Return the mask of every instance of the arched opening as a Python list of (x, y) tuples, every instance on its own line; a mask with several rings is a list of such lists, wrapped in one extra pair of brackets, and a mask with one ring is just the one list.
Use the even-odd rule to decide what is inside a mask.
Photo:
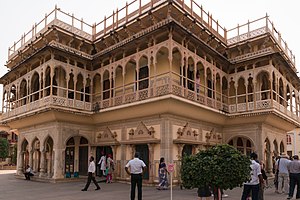
[[(163, 47), (158, 50), (156, 54), (156, 64), (157, 62), (156, 71), (157, 75), (161, 75), (167, 73), (169, 70), (170, 63), (169, 62), (169, 52), (168, 48), (164, 47)], [(176, 55), (178, 53), (178, 49), (177, 51)], [(181, 65), (178, 62), (179, 66)], [(175, 58), (175, 59), (179, 59), (177, 58)], [(174, 60), (174, 56), (173, 58)], [(177, 62), (176, 60), (175, 62)]]
[(216, 97), (217, 101), (221, 101), (221, 94), (222, 96), (221, 87), (221, 81), (220, 76), (217, 72), (216, 77)]
[(275, 73), (273, 71), (272, 76), (272, 81), (273, 95), (273, 100), (277, 101), (276, 100), (277, 94), (276, 79)]
[(33, 152), (32, 157), (32, 167), (33, 171), (38, 172), (40, 171), (40, 163), (41, 155), (40, 146), (40, 142), (36, 137), (32, 144), (32, 148)]
[(254, 150), (254, 145), (248, 138), (242, 137), (235, 137), (231, 139), (228, 143), (228, 144), (233, 146), (234, 147), (239, 151), (244, 154), (249, 156)]
[(253, 90), (254, 86), (253, 83), (253, 79), (254, 78), (250, 77), (248, 79), (247, 91), (248, 95), (248, 102), (253, 102), (254, 100), (254, 88)]
[(139, 61), (139, 65), (138, 76), (136, 75), (137, 82), (138, 86), (138, 90), (140, 90), (147, 89), (149, 85), (149, 75), (148, 60), (146, 56), (142, 56)]
[(93, 79), (93, 93), (94, 101), (97, 102), (101, 100), (101, 78), (100, 74), (96, 74)]
[(86, 175), (86, 174), (88, 170), (88, 163), (89, 159), (88, 154), (88, 140), (86, 138), (82, 137), (80, 137), (79, 148), (79, 175)]
[(115, 89), (114, 87), (115, 95), (116, 97), (121, 96), (122, 96), (124, 92), (123, 89), (123, 70), (122, 66), (118, 66), (115, 71)]
[(228, 82), (225, 76), (224, 78), (223, 76), (222, 81), (222, 103), (223, 103), (227, 104), (228, 102)]
[(37, 72), (35, 72), (31, 79), (31, 93), (30, 100), (31, 102), (35, 101), (39, 99), (39, 92), (40, 88), (39, 75)]
[(77, 78), (76, 87), (76, 100), (83, 101), (84, 99), (84, 91), (83, 78), (82, 74), (78, 74)]
[(281, 78), (279, 80), (279, 101), (281, 105), (285, 105), (284, 91), (283, 82)]
[(203, 62), (198, 62), (196, 66), (197, 66), (197, 72), (195, 72), (199, 74), (199, 93), (203, 95), (205, 94), (205, 86), (204, 88), (205, 82), (205, 69), (203, 64), (201, 63)]
[(206, 76), (207, 80), (207, 96), (211, 98), (214, 98), (213, 93), (214, 95), (214, 88), (213, 75), (210, 68), (207, 68)]
[(69, 139), (66, 144), (65, 157), (65, 173), (67, 178), (71, 177), (71, 176), (74, 172), (74, 168), (75, 152), (75, 141), (73, 137)]
[(20, 87), (20, 93), (19, 91), (20, 96), (20, 100), (21, 106), (24, 105), (26, 105), (27, 101), (27, 84), (26, 80), (23, 79), (21, 82)]
[(181, 94), (181, 88), (179, 87), (178, 86), (181, 85), (181, 75), (182, 57), (180, 51), (176, 48), (175, 47), (172, 51), (172, 76), (174, 76), (174, 77), (173, 81), (176, 86), (177, 84), (177, 87), (173, 87), (175, 88), (173, 89), (177, 91), (173, 91), (177, 94)]
[(246, 98), (245, 93), (246, 95), (246, 89), (245, 82), (244, 78), (239, 78), (238, 82), (237, 93), (238, 103), (244, 103), (246, 102)]
[(230, 82), (229, 89), (229, 104), (236, 104), (236, 94), (235, 83), (232, 79)]
[(286, 91), (286, 98), (287, 106), (286, 106), (288, 111), (291, 111), (291, 102), (292, 104), (291, 99), (291, 94), (289, 86), (287, 84)]
[(91, 90), (90, 92), (91, 88), (91, 79), (88, 77), (86, 80), (85, 88), (83, 92), (84, 92), (85, 96), (84, 102), (85, 101), (86, 102), (90, 102), (90, 94)]
[(276, 140), (274, 140), (273, 143), (274, 148), (273, 151), (274, 156), (277, 157), (279, 156), (278, 144)]
[(54, 76), (53, 81), (57, 84), (54, 84), (53, 89), (53, 94), (62, 97), (66, 97), (66, 90), (67, 86), (66, 79), (66, 73), (63, 67), (59, 66), (60, 67), (56, 67), (54, 71)]
[(285, 152), (284, 144), (281, 140), (280, 147), (280, 153), (281, 153)]
[(103, 89), (102, 87), (103, 95), (103, 100), (111, 98), (110, 97), (110, 87), (111, 89), (110, 75), (108, 70), (106, 70), (103, 75)]
[(257, 86), (256, 88), (260, 89), (260, 99), (256, 99), (259, 100), (265, 100), (270, 98), (270, 89), (269, 78), (269, 74), (266, 72), (260, 72), (257, 77)]
[(53, 143), (53, 139), (50, 137), (48, 137), (45, 142), (45, 172), (47, 173), (47, 177), (50, 178), (53, 176), (54, 169), (53, 168), (54, 158)]
[(129, 99), (130, 95), (134, 95), (134, 94), (136, 90), (135, 78), (136, 70), (136, 62), (133, 60), (129, 60), (131, 61), (128, 61), (125, 67), (125, 86), (124, 91), (125, 89), (125, 95), (126, 93)]
[(68, 90), (68, 98), (70, 99), (74, 99), (75, 94), (74, 87), (74, 74), (72, 73), (69, 74)]
[[(22, 170), (26, 169), (25, 168), (25, 166), (29, 165), (29, 148), (28, 141), (25, 139), (22, 143), (21, 147), (21, 151), (20, 152), (22, 156), (21, 157), (22, 161), (21, 162), (21, 166)], [(22, 172), (23, 174), (23, 170)]]
[(50, 94), (51, 88), (50, 90), (51, 82), (51, 70), (49, 66), (46, 68), (45, 75), (45, 81), (44, 92), (45, 96), (49, 96)]

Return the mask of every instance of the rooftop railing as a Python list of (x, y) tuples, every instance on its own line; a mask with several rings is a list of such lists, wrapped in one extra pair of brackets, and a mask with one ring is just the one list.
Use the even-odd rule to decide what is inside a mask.
[[(106, 34), (109, 33), (117, 28), (125, 25), (125, 24), (143, 14), (145, 14), (153, 8), (169, 1), (167, 0), (133, 0), (122, 8), (115, 11), (108, 17), (105, 16), (103, 20), (96, 24), (92, 25), (88, 24), (81, 19), (76, 18), (73, 14), (71, 15), (62, 11), (55, 6), (55, 9), (50, 14), (46, 14), (43, 20), (33, 25), (32, 29), (22, 35), (20, 40), (14, 43), (8, 50), (8, 59), (11, 59), (19, 50), (27, 45), (39, 35), (45, 32), (49, 26), (56, 25), (63, 28), (72, 33), (76, 34), (93, 41), (102, 37)], [(195, 0), (173, 0), (173, 2), (182, 7), (186, 13), (195, 18), (199, 22), (208, 30), (214, 34), (220, 40), (228, 45), (232, 45), (239, 42), (247, 40), (266, 33), (270, 33), (278, 44), (286, 57), (295, 67), (295, 57), (292, 52), (288, 47), (286, 42), (281, 38), (281, 34), (276, 30), (272, 22), (270, 21), (268, 16), (240, 25), (235, 28), (228, 30), (220, 26), (218, 20), (214, 20), (212, 16), (209, 12), (204, 11), (203, 7), (198, 4)]]
[(295, 65), (296, 65), (295, 61), (295, 57), (292, 52), (288, 47), (287, 43), (283, 40), (279, 31), (278, 32), (274, 25), (270, 20), (268, 15), (266, 15), (266, 16), (253, 21), (249, 21), (246, 23), (238, 26), (232, 29), (228, 30), (227, 35), (229, 39), (227, 40), (227, 44), (229, 45), (233, 45), (237, 43), (245, 41), (267, 33), (270, 33), (276, 42), (279, 46), (281, 50), (285, 55), (292, 63), (294, 66), (294, 70), (296, 70)]

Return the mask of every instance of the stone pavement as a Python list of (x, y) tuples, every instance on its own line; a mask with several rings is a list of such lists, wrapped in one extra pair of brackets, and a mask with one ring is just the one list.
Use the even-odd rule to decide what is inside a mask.
[[(94, 199), (109, 200), (129, 200), (130, 184), (114, 183), (110, 184), (100, 183), (101, 190), (97, 191), (94, 190), (95, 186), (91, 183), (89, 190), (85, 192), (81, 191), (85, 184), (85, 179), (78, 182), (48, 183), (16, 179), (14, 175), (15, 171), (10, 170), (0, 170), (0, 200), (90, 200)], [(155, 187), (149, 187), (143, 186), (143, 200), (170, 200), (170, 190), (164, 190), (160, 191), (155, 189)], [(173, 200), (196, 200), (197, 196), (196, 189), (191, 190), (181, 189), (178, 187), (173, 187)], [(270, 188), (265, 191), (265, 200), (284, 200), (287, 196), (283, 194), (274, 194), (274, 188)], [(224, 191), (230, 196), (225, 200), (240, 200), (242, 188), (236, 188), (233, 190)]]

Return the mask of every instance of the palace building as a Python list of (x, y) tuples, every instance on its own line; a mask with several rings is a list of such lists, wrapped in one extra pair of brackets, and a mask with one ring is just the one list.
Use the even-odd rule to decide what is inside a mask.
[(232, 29), (226, 29), (198, 4), (196, 0), (134, 0), (96, 24), (91, 25), (56, 8), (9, 48), (7, 66), (9, 70), (0, 80), (3, 87), (3, 107), (2, 122), (18, 132), (18, 153), (17, 174), (21, 175), (26, 164), (31, 165), (39, 178), (55, 182), (59, 180), (80, 175), (86, 175), (89, 155), (94, 155), (98, 161), (102, 151), (113, 155), (115, 162), (114, 178), (118, 181), (129, 181), (130, 177), (124, 171), (125, 164), (131, 159), (136, 151), (140, 152), (148, 167), (144, 179), (145, 184), (157, 183), (159, 158), (164, 156), (167, 163), (175, 163), (174, 183), (180, 181), (180, 161), (183, 154), (191, 154), (214, 145), (225, 143), (232, 145), (245, 154), (255, 151), (266, 164), (268, 173), (272, 168), (272, 157), (287, 151), (286, 133), (300, 126), (300, 103), (299, 93), (300, 81), (297, 73), (294, 56), (268, 16), (249, 22)]

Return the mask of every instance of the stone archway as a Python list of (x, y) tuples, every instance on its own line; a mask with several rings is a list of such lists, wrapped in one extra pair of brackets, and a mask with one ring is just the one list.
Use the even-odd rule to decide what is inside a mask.
[(53, 139), (50, 137), (48, 137), (45, 142), (45, 162), (44, 166), (45, 170), (43, 171), (45, 171), (45, 175), (49, 178), (51, 178), (53, 175), (54, 170), (53, 168), (54, 158), (53, 143)]
[(234, 147), (242, 153), (246, 155), (250, 155), (254, 150), (254, 145), (252, 141), (248, 138), (241, 136), (237, 136), (232, 138), (231, 138), (228, 143), (230, 145)]

